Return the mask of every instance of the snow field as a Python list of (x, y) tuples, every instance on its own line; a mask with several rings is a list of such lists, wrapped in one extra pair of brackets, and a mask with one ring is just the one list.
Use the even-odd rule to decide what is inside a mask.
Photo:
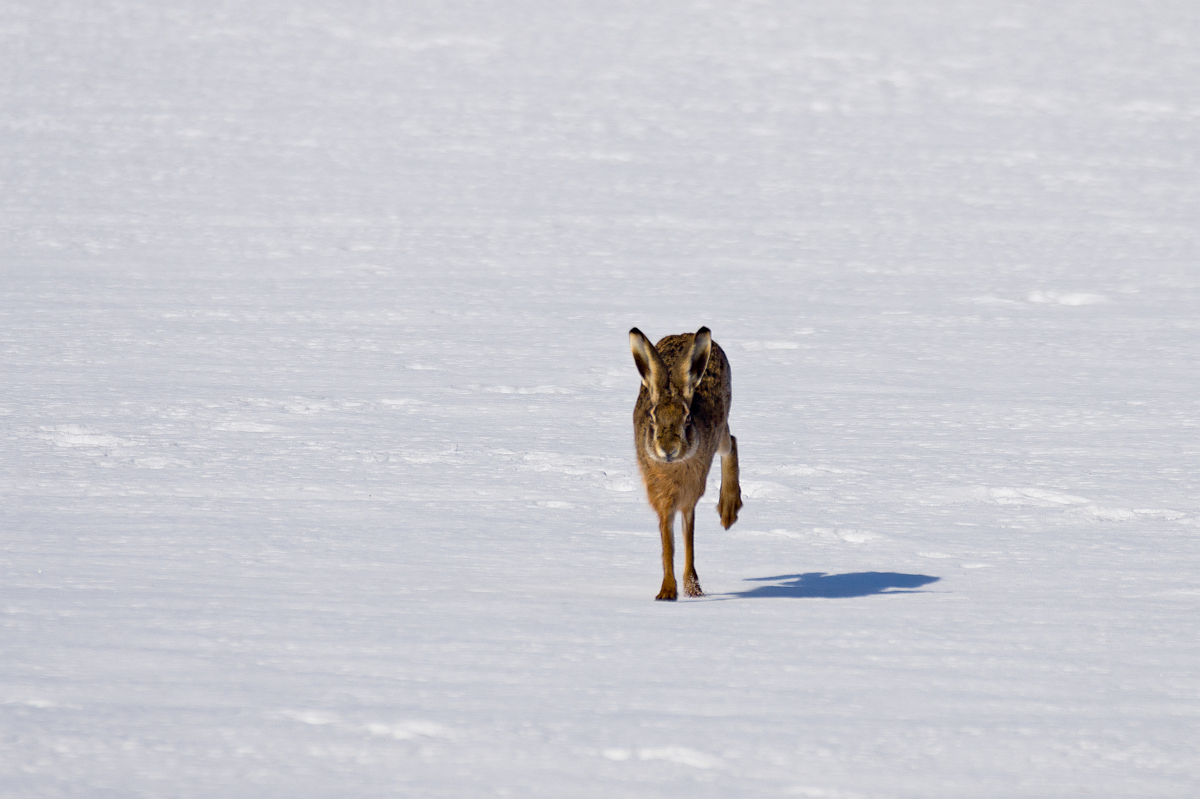
[[(0, 625), (0, 786), (6, 796), (424, 796), (1190, 797), (1198, 784), (1197, 457), (1196, 18), (1177, 4), (775, 4), (325, 4), (10, 4), (0, 11), (0, 361)], [(716, 472), (697, 524), (703, 600), (657, 603), (659, 544), (632, 460), (630, 416), (638, 382), (625, 342), (633, 324), (655, 339), (704, 324), (730, 356), (746, 509), (728, 533), (716, 524)]]

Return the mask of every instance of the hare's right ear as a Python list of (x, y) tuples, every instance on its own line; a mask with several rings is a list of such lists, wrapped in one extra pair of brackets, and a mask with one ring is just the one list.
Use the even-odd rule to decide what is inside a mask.
[(635, 327), (631, 329), (629, 334), (631, 351), (643, 383), (651, 393), (652, 397), (656, 397), (668, 378), (668, 371), (656, 349), (640, 330)]

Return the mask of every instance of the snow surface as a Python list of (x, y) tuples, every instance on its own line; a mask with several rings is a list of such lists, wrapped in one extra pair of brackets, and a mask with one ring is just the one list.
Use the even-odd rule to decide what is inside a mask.
[[(1200, 275), (1200, 14), (1184, 2), (477, 2), (14, 0), (0, 6), (0, 792), (7, 797), (1192, 797), (1200, 795), (1200, 502), (1198, 498)], [(659, 541), (634, 468), (630, 417), (638, 383), (625, 332), (635, 324), (655, 339), (706, 325), (731, 357), (746, 509), (729, 533), (716, 523), (715, 473), (698, 522), (698, 568), (708, 598), (658, 604)]]

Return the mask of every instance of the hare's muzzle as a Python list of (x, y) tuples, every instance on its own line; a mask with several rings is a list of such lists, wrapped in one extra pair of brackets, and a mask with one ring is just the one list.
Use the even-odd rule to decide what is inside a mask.
[(681, 444), (677, 442), (669, 447), (664, 447), (656, 443), (655, 447), (656, 453), (660, 459), (668, 463), (679, 459), (683, 453), (683, 448)]

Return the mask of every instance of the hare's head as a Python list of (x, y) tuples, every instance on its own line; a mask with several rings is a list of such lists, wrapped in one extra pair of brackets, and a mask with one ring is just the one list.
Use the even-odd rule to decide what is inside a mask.
[(630, 331), (630, 344), (634, 359), (650, 398), (649, 419), (650, 424), (649, 435), (642, 443), (649, 457), (660, 462), (672, 462), (685, 459), (694, 452), (698, 444), (696, 427), (691, 417), (691, 406), (695, 390), (705, 373), (711, 350), (711, 334), (707, 327), (702, 327), (676, 362), (668, 367), (655, 347), (636, 327)]

